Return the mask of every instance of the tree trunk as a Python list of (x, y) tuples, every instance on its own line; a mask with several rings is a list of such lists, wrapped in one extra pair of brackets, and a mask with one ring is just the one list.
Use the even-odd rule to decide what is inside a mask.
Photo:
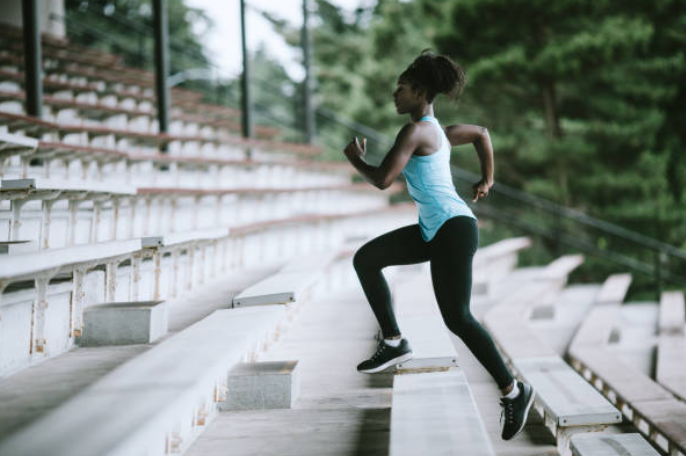
[[(560, 125), (558, 113), (556, 107), (555, 86), (553, 81), (546, 81), (543, 85), (543, 94), (546, 124), (549, 136), (554, 142), (562, 138), (562, 130)], [(569, 192), (567, 173), (565, 166), (566, 162), (564, 155), (559, 153), (554, 157), (555, 162), (558, 182), (560, 189), (562, 204), (568, 206), (571, 204)]]

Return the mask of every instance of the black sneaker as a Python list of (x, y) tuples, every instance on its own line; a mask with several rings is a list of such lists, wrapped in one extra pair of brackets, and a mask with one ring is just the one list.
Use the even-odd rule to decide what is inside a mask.
[(530, 385), (517, 381), (519, 389), (519, 394), (513, 399), (501, 397), (500, 405), (502, 406), (501, 421), (504, 421), (501, 438), (504, 440), (509, 440), (516, 436), (523, 428), (527, 420), (528, 413), (534, 401), (535, 394), (534, 390)]
[(375, 354), (369, 359), (364, 361), (357, 366), (357, 370), (362, 373), (377, 373), (389, 367), (409, 360), (413, 358), (413, 354), (408, 341), (403, 337), (398, 347), (393, 347), (389, 345), (381, 338), (378, 343), (377, 350)]

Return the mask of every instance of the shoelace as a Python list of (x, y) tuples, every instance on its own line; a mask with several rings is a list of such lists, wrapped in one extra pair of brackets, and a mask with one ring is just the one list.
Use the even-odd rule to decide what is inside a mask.
[(502, 423), (504, 417), (507, 424), (510, 424), (514, 422), (514, 401), (507, 400), (501, 399), (500, 404), (502, 408), (501, 412), (500, 421)]
[(382, 339), (380, 341), (379, 339), (377, 350), (375, 354), (373, 355), (371, 359), (373, 360), (377, 358), (385, 349), (387, 345), (386, 344), (382, 337)]

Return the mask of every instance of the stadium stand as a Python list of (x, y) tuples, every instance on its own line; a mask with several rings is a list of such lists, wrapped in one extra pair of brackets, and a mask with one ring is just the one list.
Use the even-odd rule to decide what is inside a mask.
[[(26, 115), (21, 30), (3, 26), (0, 30), (0, 232), (0, 386), (0, 397), (22, 396), (6, 408), (8, 415), (23, 405), (27, 412), (0, 431), (0, 454), (73, 456), (190, 453), (215, 418), (232, 415), (224, 406), (234, 366), (260, 361), (294, 326), (295, 317), (311, 303), (337, 299), (336, 291), (356, 282), (349, 260), (356, 247), (371, 237), (416, 219), (413, 205), (389, 205), (389, 196), (404, 189), (398, 184), (383, 193), (352, 181), (353, 169), (347, 164), (318, 161), (318, 147), (278, 141), (279, 129), (257, 126), (258, 139), (239, 139), (238, 110), (204, 103), (199, 93), (174, 88), (169, 133), (160, 133), (155, 115), (154, 74), (122, 65), (122, 58), (43, 35), (44, 114), (40, 119)], [(556, 438), (559, 455), (598, 455), (603, 447), (626, 454), (646, 456), (656, 454), (639, 434), (610, 434), (597, 432), (621, 421), (621, 412), (670, 456), (684, 454), (686, 413), (683, 398), (683, 294), (664, 293), (661, 307), (658, 383), (632, 371), (602, 348), (617, 330), (612, 325), (632, 278), (626, 275), (609, 277), (568, 351), (573, 368), (534, 331), (530, 320), (536, 311), (554, 305), (571, 272), (583, 262), (581, 255), (561, 257), (547, 266), (516, 270), (518, 252), (532, 245), (529, 238), (513, 238), (479, 249), (474, 261), (474, 297), (491, 307), (483, 320), (511, 368), (537, 389), (536, 409)], [(437, 454), (494, 455), (494, 446), (457, 353), (437, 308), (401, 298), (396, 304), (399, 323), (415, 349), (415, 358), (391, 370), (390, 455)], [(33, 394), (15, 395), (24, 378), (35, 382), (70, 370), (71, 356), (86, 344), (84, 313), (98, 309), (114, 311), (144, 307), (151, 302), (169, 304), (170, 332), (131, 351), (117, 367), (94, 376), (51, 405), (27, 406)], [(269, 271), (251, 276), (229, 297), (217, 284), (234, 280), (259, 269)], [(421, 286), (414, 280), (395, 284), (393, 271), (387, 276), (398, 293)], [(306, 402), (313, 371), (301, 368)], [(516, 292), (501, 284), (520, 271)], [(100, 357), (113, 356), (112, 346), (95, 350)], [(222, 295), (207, 305), (206, 292)]]

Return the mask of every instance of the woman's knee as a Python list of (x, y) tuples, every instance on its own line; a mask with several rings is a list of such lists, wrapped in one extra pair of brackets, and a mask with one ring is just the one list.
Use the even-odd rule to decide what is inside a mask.
[(480, 325), (470, 312), (465, 314), (460, 314), (452, 318), (448, 321), (446, 321), (446, 325), (451, 332), (462, 338), (465, 335), (467, 335), (476, 328)]
[(358, 249), (358, 250), (353, 257), (353, 265), (356, 271), (362, 271), (376, 268), (373, 261), (373, 256), (369, 250), (366, 245)]

